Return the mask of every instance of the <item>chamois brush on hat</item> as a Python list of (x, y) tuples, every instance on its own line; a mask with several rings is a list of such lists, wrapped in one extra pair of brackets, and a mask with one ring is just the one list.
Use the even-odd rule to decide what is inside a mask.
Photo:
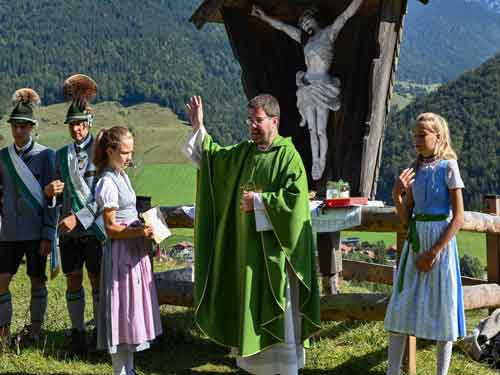
[(41, 103), (40, 97), (37, 92), (30, 88), (21, 88), (16, 91), (13, 96), (12, 100), (14, 107), (9, 117), (8, 121), (9, 123), (17, 121), (24, 121), (32, 123), (33, 125), (37, 125), (38, 122), (35, 116), (34, 112), (34, 108)]
[(91, 127), (93, 118), (92, 109), (89, 103), (96, 97), (97, 89), (97, 85), (93, 79), (83, 74), (75, 74), (66, 79), (63, 86), (63, 92), (66, 100), (71, 101), (71, 105), (68, 109), (66, 117), (65, 124), (81, 121), (87, 121)]

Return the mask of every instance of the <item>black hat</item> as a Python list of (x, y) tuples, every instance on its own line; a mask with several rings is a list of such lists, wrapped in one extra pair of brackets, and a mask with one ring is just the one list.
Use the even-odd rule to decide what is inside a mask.
[(87, 103), (73, 101), (67, 111), (66, 118), (64, 123), (67, 124), (74, 122), (81, 121), (86, 121), (90, 123), (92, 122), (92, 114), (90, 108)]

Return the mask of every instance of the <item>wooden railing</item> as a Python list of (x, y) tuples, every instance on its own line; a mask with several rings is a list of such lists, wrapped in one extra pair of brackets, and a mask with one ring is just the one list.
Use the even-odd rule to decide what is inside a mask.
[[(370, 232), (389, 232), (404, 233), (405, 229), (400, 222), (394, 208), (392, 207), (377, 208), (373, 207), (362, 207), (362, 220), (360, 225), (348, 230)], [(464, 216), (464, 224), (460, 231), (497, 234), (500, 234), (500, 217), (489, 214), (470, 211), (465, 211)], [(194, 223), (192, 219), (184, 213), (182, 206), (162, 206), (161, 210), (170, 228), (192, 228)]]
[[(469, 310), (500, 307), (500, 259), (500, 213), (500, 198), (492, 195), (486, 203), (489, 208), (487, 213), (472, 212), (466, 211), (464, 215), (464, 225), (460, 230), (485, 234), (487, 246), (487, 280), (478, 279), (462, 276), (464, 303), (465, 309)], [(383, 320), (385, 316), (389, 295), (374, 293), (340, 293), (342, 294), (324, 295), (321, 299), (321, 319), (326, 320)], [(368, 207), (363, 207), (361, 225), (348, 230), (367, 232), (392, 232), (397, 234), (398, 249), (400, 252), (405, 236), (405, 229), (401, 224), (393, 207), (378, 208)], [(342, 267), (342, 279), (364, 281), (392, 285), (394, 271), (392, 266), (349, 260), (343, 260)], [(162, 278), (162, 274), (155, 274), (160, 303), (185, 306), (193, 306), (193, 282), (169, 281)], [(193, 220), (183, 212), (180, 206), (164, 206), (161, 210), (170, 228), (193, 228)], [(416, 372), (416, 349), (415, 338), (409, 338), (406, 371), (411, 374)], [(331, 249), (332, 252), (340, 249)]]

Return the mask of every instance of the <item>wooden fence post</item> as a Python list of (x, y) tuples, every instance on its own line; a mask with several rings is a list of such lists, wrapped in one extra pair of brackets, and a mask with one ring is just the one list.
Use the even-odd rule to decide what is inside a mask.
[[(408, 336), (406, 343), (406, 347), (404, 359), (403, 364), (403, 369), (407, 374), (412, 375), (416, 374), (416, 337), (412, 336)], [(398, 260), (399, 263), (399, 257), (401, 254), (406, 237), (406, 233), (402, 232), (397, 232), (397, 240)], [(395, 285), (392, 286), (395, 287)]]
[(327, 233), (317, 233), (317, 241), (319, 264), (320, 272), (322, 276), (322, 282), (324, 293), (322, 294), (335, 294), (339, 293), (339, 275), (342, 270), (342, 256), (340, 246), (341, 242), (340, 237), (340, 232), (331, 232)]
[[(487, 278), (489, 282), (500, 284), (500, 235), (497, 233), (486, 233), (487, 261)], [(492, 195), (485, 195), (483, 199), (484, 205), (483, 212), (496, 216), (500, 215), (500, 195), (490, 194)], [(490, 309), (489, 313), (492, 313), (493, 309)]]
[[(500, 283), (500, 249), (499, 242), (500, 236), (496, 233), (486, 233), (487, 255), (487, 273), (489, 282)], [(500, 215), (500, 195), (484, 195), (484, 207), (483, 212), (493, 215)]]

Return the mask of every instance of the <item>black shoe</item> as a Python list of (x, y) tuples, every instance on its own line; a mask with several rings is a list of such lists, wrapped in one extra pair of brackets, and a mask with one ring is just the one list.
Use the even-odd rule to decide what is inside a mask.
[(87, 339), (88, 343), (88, 352), (92, 352), (93, 353), (97, 352), (97, 328), (93, 328), (90, 332)]
[(71, 332), (70, 340), (69, 344), (69, 348), (68, 350), (71, 355), (75, 355), (79, 356), (84, 355), (87, 351), (87, 346), (86, 333), (85, 331), (81, 331), (77, 329), (72, 329)]

